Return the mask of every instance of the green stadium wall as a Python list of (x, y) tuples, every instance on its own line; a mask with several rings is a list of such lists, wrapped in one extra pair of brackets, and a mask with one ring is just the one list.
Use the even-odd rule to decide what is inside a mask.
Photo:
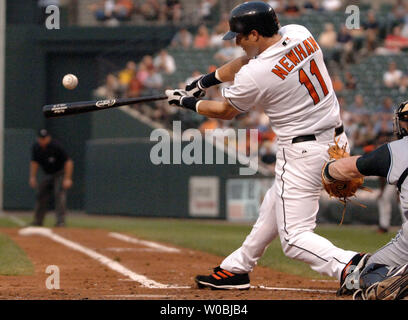
[[(111, 133), (119, 130), (127, 115), (109, 123), (111, 130), (98, 128), (98, 121), (93, 128), (91, 115), (87, 114), (57, 119), (45, 119), (42, 114), (42, 106), (47, 104), (72, 101), (93, 100), (92, 90), (100, 86), (106, 74), (111, 71), (103, 62), (110, 61), (109, 66), (124, 66), (129, 59), (137, 61), (147, 54), (154, 54), (170, 42), (175, 30), (173, 27), (128, 27), (106, 28), (95, 27), (91, 28), (65, 27), (58, 30), (46, 30), (45, 27), (32, 24), (23, 24), (16, 18), (10, 18), (7, 27), (6, 52), (5, 119), (6, 139), (12, 139), (13, 143), (27, 145), (27, 136), (18, 134), (18, 130), (35, 132), (45, 126), (65, 147), (75, 163), (74, 180), (75, 185), (68, 195), (68, 207), (72, 209), (84, 209), (85, 144), (87, 140), (94, 138), (106, 138)], [(5, 198), (12, 194), (18, 181), (26, 181), (28, 178), (26, 170), (15, 171), (13, 176), (5, 174), (3, 193)], [(4, 203), (4, 209), (24, 209), (33, 207), (32, 197), (23, 198), (12, 203), (6, 199)], [(79, 86), (71, 91), (62, 87), (61, 80), (66, 73), (75, 73), (79, 79)], [(3, 169), (5, 173), (13, 171), (14, 160), (20, 153), (25, 155), (30, 151), (22, 148), (15, 154), (5, 151), (5, 164)], [(29, 163), (20, 164), (28, 167)], [(135, 130), (129, 129), (125, 134)], [(141, 135), (136, 133), (130, 137)]]
[[(148, 138), (117, 138), (115, 139), (96, 139), (87, 141), (86, 154), (86, 189), (85, 208), (86, 212), (94, 214), (116, 214), (137, 216), (190, 218), (189, 203), (189, 186), (191, 177), (216, 177), (219, 181), (219, 212), (214, 218), (224, 219), (226, 215), (225, 190), (227, 178), (239, 178), (239, 169), (244, 166), (238, 164), (228, 164), (228, 156), (218, 149), (213, 148), (213, 164), (219, 152), (224, 158), (224, 164), (187, 165), (183, 163), (179, 164), (153, 164), (150, 155), (152, 148), (158, 142), (152, 141)], [(205, 155), (207, 141), (202, 146), (202, 154)], [(189, 142), (181, 142), (182, 151)], [(171, 159), (173, 159), (173, 142), (171, 142)]]

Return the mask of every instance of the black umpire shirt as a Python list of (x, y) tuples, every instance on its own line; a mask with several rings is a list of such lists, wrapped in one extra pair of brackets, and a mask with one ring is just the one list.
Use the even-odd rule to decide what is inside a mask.
[(32, 158), (31, 160), (36, 162), (39, 164), (46, 174), (54, 174), (59, 171), (61, 171), (64, 167), (65, 162), (68, 160), (68, 155), (59, 143), (55, 140), (51, 140), (51, 142), (45, 148), (41, 148), (38, 142), (33, 145), (32, 150)]

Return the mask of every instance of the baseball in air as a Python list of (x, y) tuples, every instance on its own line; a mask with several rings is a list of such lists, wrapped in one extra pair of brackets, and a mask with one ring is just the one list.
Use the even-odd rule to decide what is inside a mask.
[(62, 82), (64, 87), (67, 89), (72, 90), (76, 88), (78, 84), (78, 79), (75, 75), (71, 74), (66, 74), (68, 75), (65, 75)]

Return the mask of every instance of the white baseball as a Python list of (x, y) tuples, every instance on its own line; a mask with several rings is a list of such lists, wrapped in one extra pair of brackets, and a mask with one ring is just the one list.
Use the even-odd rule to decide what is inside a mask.
[(75, 75), (71, 74), (66, 74), (68, 75), (65, 75), (62, 82), (64, 87), (67, 89), (72, 90), (76, 88), (78, 84), (78, 79)]

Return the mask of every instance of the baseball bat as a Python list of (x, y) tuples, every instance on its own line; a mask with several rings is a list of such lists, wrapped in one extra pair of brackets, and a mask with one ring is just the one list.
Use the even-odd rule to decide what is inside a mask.
[(85, 113), (102, 110), (128, 105), (140, 103), (154, 101), (167, 99), (167, 95), (152, 95), (154, 96), (149, 96), (133, 98), (127, 98), (115, 99), (92, 101), (84, 101), (68, 103), (64, 103), (47, 105), (43, 106), (43, 113), (46, 118), (62, 117), (65, 116)]

